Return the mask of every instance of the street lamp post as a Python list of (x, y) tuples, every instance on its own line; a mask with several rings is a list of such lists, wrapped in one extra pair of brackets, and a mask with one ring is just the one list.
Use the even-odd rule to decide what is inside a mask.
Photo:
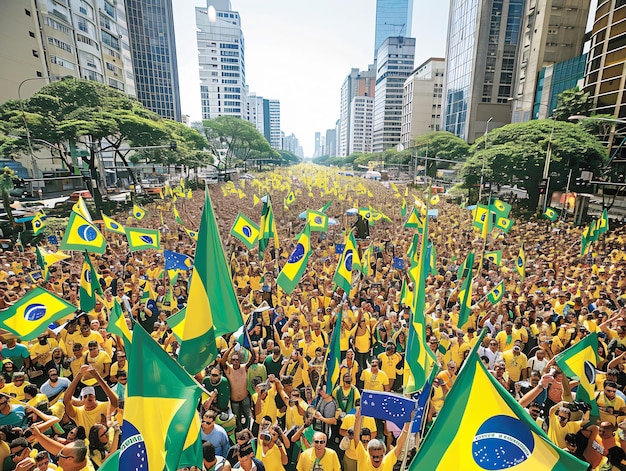
[[(482, 159), (482, 161), (479, 191), (478, 199), (478, 203), (479, 205), (482, 197), (483, 182), (484, 180), (485, 162), (486, 155)], [(484, 133), (485, 147), (485, 154), (486, 154), (487, 148), (487, 135), (489, 131), (489, 126), (490, 122), (494, 119), (491, 116), (486, 123), (486, 128)]]

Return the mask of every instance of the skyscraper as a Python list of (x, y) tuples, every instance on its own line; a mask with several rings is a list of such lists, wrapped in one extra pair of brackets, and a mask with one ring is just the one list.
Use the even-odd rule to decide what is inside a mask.
[(378, 50), (377, 61), (377, 71), (374, 104), (373, 137), (373, 152), (379, 152), (400, 144), (403, 95), (404, 83), (411, 73), (414, 66), (415, 46), (416, 40), (412, 38), (400, 37), (388, 37)]
[[(375, 86), (376, 74), (375, 67), (373, 64), (368, 66), (368, 71), (361, 71), (357, 68), (353, 68), (342, 84), (340, 99), (340, 133), (337, 144), (339, 147), (339, 155), (344, 157), (354, 152), (350, 145), (351, 139), (351, 130), (350, 130), (352, 103), (355, 97), (368, 97), (373, 98), (375, 90)], [(369, 138), (371, 142), (371, 134)]]
[(551, 116), (551, 109), (547, 102), (544, 106), (537, 98), (539, 76), (543, 68), (581, 56), (585, 34), (585, 29), (589, 13), (589, 2), (580, 2), (576, 0), (529, 0), (526, 4), (523, 20), (521, 40), (518, 54), (516, 79), (512, 97), (512, 123)]
[[(130, 48), (133, 59), (137, 97), (146, 107), (163, 117), (178, 121), (182, 120), (175, 39), (172, 6), (172, 0), (125, 0), (126, 12), (130, 42)], [(110, 40), (117, 40), (114, 36)]]
[(451, 132), (471, 143), (486, 131), (489, 122), (490, 129), (510, 123), (510, 100), (513, 89), (518, 44), (525, 0), (451, 0), (448, 27), (446, 58), (447, 63), (444, 89), (443, 130)]
[(376, 5), (376, 16), (375, 39), (374, 57), (376, 58), (378, 50), (387, 37), (398, 36), (410, 37), (412, 32), (413, 0), (377, 0)]
[(246, 119), (248, 115), (245, 70), (244, 38), (239, 13), (232, 10), (230, 0), (208, 0), (207, 8), (196, 7), (197, 42), (199, 55), (200, 83), (202, 112), (202, 119), (212, 119), (222, 115), (230, 115)]

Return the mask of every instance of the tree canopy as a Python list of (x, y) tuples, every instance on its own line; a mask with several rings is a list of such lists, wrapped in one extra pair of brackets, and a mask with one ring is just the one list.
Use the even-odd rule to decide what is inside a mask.
[[(200, 134), (177, 123), (162, 118), (147, 109), (135, 99), (114, 88), (93, 81), (72, 79), (50, 83), (29, 99), (20, 101), (12, 100), (0, 105), (0, 134), (0, 150), (6, 155), (24, 151), (27, 145), (24, 119), (28, 124), (28, 128), (34, 148), (40, 139), (51, 144), (69, 170), (75, 166), (68, 156), (69, 147), (82, 142), (89, 150), (89, 154), (81, 159), (87, 165), (91, 179), (97, 184), (91, 189), (98, 209), (102, 206), (102, 198), (98, 186), (97, 154), (102, 151), (114, 151), (114, 160), (120, 159), (128, 167), (126, 152), (119, 150), (125, 147), (168, 145), (172, 141), (177, 141), (178, 147), (175, 156), (160, 157), (154, 161), (175, 159), (178, 163), (188, 155), (197, 160), (197, 152), (205, 147), (205, 141)], [(129, 167), (129, 173), (134, 181), (134, 176)]]
[(272, 149), (270, 145), (263, 135), (258, 131), (252, 123), (237, 117), (231, 116), (219, 116), (218, 118), (203, 121), (204, 131), (206, 137), (215, 154), (219, 155), (219, 149), (225, 150), (225, 160), (224, 164), (228, 167), (235, 161), (241, 161), (245, 166), (248, 159), (252, 157), (259, 158), (264, 158), (281, 159), (280, 155), (276, 150)]
[(497, 128), (475, 141), (469, 150), (470, 157), (463, 166), (462, 172), (465, 188), (471, 188), (479, 184), (482, 172), (485, 181), (502, 185), (506, 184), (515, 185), (528, 191), (531, 207), (536, 206), (539, 194), (538, 189), (543, 173), (548, 147), (551, 152), (549, 172), (555, 172), (558, 177), (552, 180), (550, 190), (563, 189), (569, 171), (573, 170), (572, 178), (578, 177), (581, 170), (598, 170), (607, 158), (607, 151), (596, 138), (574, 123), (551, 120), (534, 120), (528, 122), (512, 124)]

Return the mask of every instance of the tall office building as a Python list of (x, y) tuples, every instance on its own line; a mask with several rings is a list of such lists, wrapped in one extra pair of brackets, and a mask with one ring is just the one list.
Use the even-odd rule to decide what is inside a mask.
[(410, 37), (412, 33), (413, 0), (377, 0), (376, 5), (376, 16), (375, 37), (374, 58), (377, 57), (378, 50), (386, 38), (399, 36)]
[(262, 96), (258, 96), (254, 93), (248, 93), (247, 111), (247, 115), (246, 119), (252, 123), (255, 127), (261, 134), (265, 135), (264, 105), (264, 100)]
[(352, 102), (355, 97), (373, 97), (375, 92), (376, 71), (374, 64), (368, 66), (368, 71), (361, 71), (357, 68), (353, 68), (342, 84), (340, 99), (340, 131), (337, 143), (339, 147), (339, 151), (338, 155), (344, 157), (350, 155), (353, 151), (350, 145), (351, 140), (350, 129)]
[(487, 130), (510, 123), (510, 99), (514, 90), (517, 50), (520, 39), (521, 24), (525, 0), (451, 0), (448, 27), (446, 54), (447, 63), (444, 89), (443, 130), (451, 132), (471, 143)]
[(264, 111), (269, 119), (269, 126), (266, 126), (266, 138), (274, 150), (282, 150), (281, 126), (280, 100), (271, 99), (269, 100), (264, 100)]
[(3, 3), (0, 19), (0, 38), (5, 47), (0, 50), (0, 59), (3, 65), (0, 75), (0, 103), (10, 99), (30, 97), (48, 82), (64, 77), (71, 76), (98, 81), (135, 96), (135, 87), (123, 1), (103, 0), (83, 0), (79, 2), (36, 2), (32, 0), (16, 0)]
[(527, 0), (523, 20), (521, 39), (517, 61), (516, 84), (512, 97), (512, 123), (551, 117), (551, 109), (548, 102), (541, 103), (537, 98), (538, 79), (543, 68), (581, 56), (583, 49), (585, 30), (589, 12), (589, 2), (581, 2), (577, 0)]
[[(132, 54), (137, 92), (137, 97), (142, 104), (162, 117), (178, 121), (182, 120), (173, 16), (172, 0), (125, 0), (130, 42), (130, 49)], [(114, 36), (110, 41), (116, 41)]]
[(399, 37), (388, 37), (378, 49), (376, 82), (374, 103), (373, 140), (372, 148), (373, 152), (379, 152), (400, 144), (401, 132), (402, 104), (404, 83), (411, 73), (414, 67), (415, 45), (415, 38)]
[(404, 148), (408, 148), (416, 137), (432, 131), (438, 131), (440, 127), (443, 98), (443, 87), (445, 64), (445, 58), (430, 58), (416, 68), (404, 84), (402, 120), (401, 143)]
[(232, 11), (230, 0), (208, 0), (207, 8), (196, 7), (197, 42), (199, 54), (200, 82), (202, 114), (203, 119), (212, 119), (222, 115), (236, 116), (243, 119), (247, 119), (247, 106), (244, 49), (244, 37), (238, 12)]
[(325, 139), (325, 150), (324, 155), (328, 155), (330, 157), (336, 156), (336, 129), (327, 129)]
[[(626, 119), (626, 46), (626, 30), (624, 26), (626, 22), (626, 2), (622, 0), (599, 0), (595, 14), (591, 36), (591, 48), (588, 54), (585, 74), (584, 91), (589, 92), (593, 98), (593, 106), (595, 114), (607, 114), (622, 120)], [(619, 158), (623, 159), (626, 152), (621, 144), (624, 132), (620, 136), (616, 136), (616, 126), (613, 126), (608, 137), (608, 146), (610, 155), (614, 155), (618, 150)]]
[(349, 147), (352, 153), (358, 152), (361, 153), (371, 153), (373, 150), (373, 126), (374, 104), (374, 98), (369, 96), (357, 96), (352, 99), (350, 118), (350, 136)]
[(622, 0), (599, 0), (595, 15), (591, 36), (591, 49), (588, 55), (585, 76), (584, 90), (590, 92), (594, 100), (594, 109), (597, 114), (608, 114), (621, 119), (626, 118), (626, 47), (626, 31), (624, 27), (626, 19), (626, 3)]
[(299, 142), (299, 141), (293, 132), (292, 134), (283, 138), (283, 150), (290, 152), (295, 155), (301, 158), (305, 157), (304, 156), (302, 147)]

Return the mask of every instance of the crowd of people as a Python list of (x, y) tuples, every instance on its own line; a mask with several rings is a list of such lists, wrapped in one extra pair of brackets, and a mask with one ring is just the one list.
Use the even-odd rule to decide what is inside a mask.
[[(393, 189), (379, 182), (368, 182), (304, 165), (233, 185), (239, 192), (210, 187), (211, 197), (248, 336), (226, 335), (218, 339), (219, 357), (195, 378), (208, 392), (199, 409), (205, 469), (329, 471), (365, 469), (390, 469), (410, 460), (417, 438), (385, 421), (360, 415), (360, 398), (363, 390), (402, 392), (410, 310), (401, 297), (404, 282), (410, 286), (407, 254), (415, 229), (405, 229), (400, 207), (404, 197), (411, 208), (416, 190)], [(426, 279), (426, 341), (437, 357), (440, 369), (431, 392), (425, 431), (436, 419), (464, 361), (484, 328), (489, 331), (476, 351), (499, 383), (523, 405), (556, 445), (590, 463), (590, 469), (625, 469), (626, 431), (626, 348), (624, 227), (613, 227), (584, 255), (580, 256), (580, 229), (567, 222), (542, 219), (517, 220), (508, 235), (494, 231), (485, 242), (472, 225), (472, 212), (442, 198), (430, 223), (429, 236), (437, 250), (436, 272)], [(92, 312), (79, 312), (60, 330), (48, 330), (29, 343), (7, 334), (2, 337), (0, 388), (0, 470), (97, 469), (120, 445), (128, 366), (123, 340), (106, 329), (115, 298), (120, 302), (130, 328), (143, 328), (175, 358), (180, 344), (167, 323), (168, 317), (186, 305), (188, 272), (182, 272), (171, 287), (160, 251), (129, 252), (124, 236), (107, 233), (107, 252), (92, 258), (104, 292)], [(597, 401), (602, 420), (589, 423), (587, 407), (574, 399), (576, 382), (564, 377), (552, 358), (593, 331), (598, 333)], [(146, 207), (146, 215), (140, 223), (129, 216), (127, 224), (161, 229), (163, 248), (194, 257), (195, 243), (171, 215), (174, 203), (187, 227), (195, 230), (205, 201), (201, 190), (190, 199), (160, 200)], [(340, 255), (336, 248), (356, 218), (345, 211), (360, 204), (382, 211), (391, 221), (377, 221), (366, 238), (358, 240), (359, 250), (373, 249), (368, 276), (355, 272), (351, 293), (338, 290), (332, 280)], [(288, 295), (277, 286), (276, 279), (295, 245), (296, 236), (305, 224), (298, 214), (308, 209), (319, 209), (332, 198), (327, 214), (338, 222), (326, 232), (313, 232), (308, 266), (298, 286)], [(279, 244), (270, 246), (262, 258), (228, 233), (239, 211), (258, 221), (261, 207), (251, 208), (253, 196), (271, 193)], [(27, 246), (22, 254), (17, 248), (0, 253), (0, 310), (13, 305), (35, 284), (28, 274), (37, 268), (34, 248)], [(471, 250), (478, 260), (484, 250), (502, 250), (502, 266), (484, 260), (474, 280), (470, 321), (459, 329), (458, 268)], [(78, 306), (82, 253), (51, 267), (49, 280), (37, 282)], [(338, 383), (327, 386), (326, 357), (334, 328), (340, 331), (341, 362)], [(513, 265), (522, 242), (526, 249), (526, 273), (523, 281)], [(486, 293), (503, 280), (505, 297), (494, 306), (487, 300)], [(288, 190), (295, 194), (293, 205), (282, 204)]]

